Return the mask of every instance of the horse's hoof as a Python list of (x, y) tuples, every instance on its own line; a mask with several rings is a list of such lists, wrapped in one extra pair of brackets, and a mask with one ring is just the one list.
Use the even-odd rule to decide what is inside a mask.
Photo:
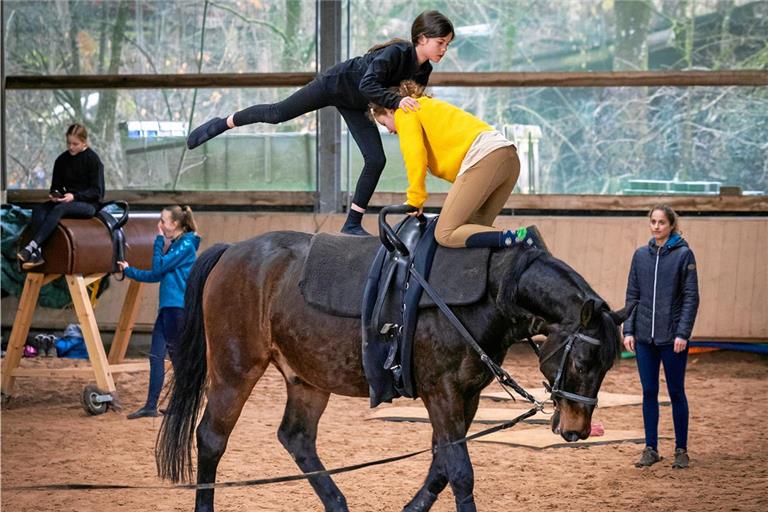
[(477, 508), (472, 497), (470, 502), (460, 503), (459, 505), (457, 502), (457, 512), (477, 512)]
[(427, 490), (422, 489), (403, 509), (403, 512), (422, 512), (430, 510), (437, 499), (437, 495)]

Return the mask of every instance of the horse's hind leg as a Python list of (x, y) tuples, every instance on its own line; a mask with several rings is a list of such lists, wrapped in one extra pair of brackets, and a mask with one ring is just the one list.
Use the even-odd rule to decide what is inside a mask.
[[(302, 382), (295, 376), (284, 373), (287, 386), (287, 402), (282, 421), (278, 433), (279, 440), (292, 457), (303, 473), (326, 470), (316, 453), (316, 442), (318, 422), (328, 403), (329, 393), (320, 390)], [(344, 496), (328, 475), (309, 477), (309, 482), (322, 502), (326, 511), (348, 511), (347, 504)]]
[[(219, 462), (226, 448), (229, 437), (253, 388), (264, 373), (269, 363), (269, 359), (261, 359), (247, 371), (236, 372), (232, 368), (222, 374), (227, 375), (226, 380), (221, 377), (211, 379), (207, 392), (207, 402), (203, 416), (196, 432), (197, 438), (198, 466), (197, 479), (198, 484), (214, 483)], [(212, 512), (214, 508), (214, 489), (209, 489), (197, 490), (195, 512)]]

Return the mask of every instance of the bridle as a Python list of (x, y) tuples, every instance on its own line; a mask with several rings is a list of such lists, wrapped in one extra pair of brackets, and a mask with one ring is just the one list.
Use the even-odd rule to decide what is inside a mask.
[(560, 388), (565, 372), (566, 366), (566, 362), (575, 342), (582, 341), (597, 346), (601, 345), (600, 340), (577, 331), (568, 336), (564, 342), (553, 351), (540, 360), (540, 366), (542, 365), (561, 350), (563, 351), (559, 366), (554, 380), (551, 387), (545, 381), (544, 386), (551, 395), (551, 399), (560, 398), (581, 403), (585, 405), (597, 406), (597, 397), (590, 397), (566, 391)]

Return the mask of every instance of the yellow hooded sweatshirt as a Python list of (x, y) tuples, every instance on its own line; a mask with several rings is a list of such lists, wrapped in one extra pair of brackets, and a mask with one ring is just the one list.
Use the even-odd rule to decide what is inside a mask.
[(414, 112), (405, 112), (399, 108), (395, 111), (394, 119), (405, 164), (409, 186), (407, 192), (407, 204), (418, 208), (422, 207), (427, 197), (427, 193), (425, 184), (427, 171), (437, 177), (454, 182), (459, 171), (463, 160), (479, 133), (494, 130), (491, 126), (476, 117), (453, 105), (437, 99), (426, 97), (421, 97), (416, 99), (420, 104), (420, 109)]

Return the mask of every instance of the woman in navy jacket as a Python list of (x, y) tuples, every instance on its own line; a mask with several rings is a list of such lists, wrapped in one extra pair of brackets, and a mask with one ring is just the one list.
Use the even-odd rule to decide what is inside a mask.
[(658, 399), (660, 366), (663, 362), (668, 391), (672, 404), (675, 439), (675, 456), (672, 468), (687, 468), (689, 463), (687, 451), (688, 407), (684, 386), (685, 371), (687, 362), (688, 345), (697, 312), (699, 301), (697, 270), (694, 254), (679, 232), (676, 212), (667, 205), (656, 205), (649, 214), (652, 237), (647, 245), (637, 249), (633, 257), (629, 275), (626, 296), (627, 303), (636, 302), (637, 306), (623, 326), (625, 348), (635, 353), (643, 391), (643, 413), (646, 446), (636, 467), (650, 466), (661, 460), (658, 450), (658, 426), (659, 412)]
[(192, 266), (196, 259), (196, 252), (200, 243), (200, 238), (196, 233), (197, 229), (190, 207), (177, 205), (164, 208), (161, 213), (161, 219), (158, 223), (158, 234), (154, 242), (152, 266), (151, 270), (142, 270), (131, 267), (127, 261), (117, 262), (126, 277), (142, 282), (160, 282), (158, 315), (153, 329), (150, 352), (150, 379), (146, 404), (138, 410), (128, 415), (128, 419), (159, 416), (157, 407), (165, 375), (165, 354), (169, 354), (172, 366), (176, 368), (175, 353), (183, 317), (184, 296), (188, 277)]
[(414, 98), (400, 96), (386, 89), (410, 78), (426, 87), (432, 68), (430, 61), (436, 63), (441, 60), (454, 36), (454, 29), (449, 19), (437, 11), (425, 11), (416, 18), (411, 27), (411, 42), (397, 39), (373, 47), (364, 55), (339, 63), (283, 101), (273, 104), (254, 105), (223, 118), (216, 117), (197, 127), (188, 135), (187, 148), (192, 149), (229, 129), (259, 122), (278, 124), (327, 106), (333, 106), (338, 109), (363, 156), (364, 164), (342, 232), (355, 235), (367, 235), (360, 222), (386, 163), (382, 142), (377, 126), (367, 116), (368, 103), (375, 103), (393, 109), (401, 108), (406, 111), (418, 109), (418, 104)]

